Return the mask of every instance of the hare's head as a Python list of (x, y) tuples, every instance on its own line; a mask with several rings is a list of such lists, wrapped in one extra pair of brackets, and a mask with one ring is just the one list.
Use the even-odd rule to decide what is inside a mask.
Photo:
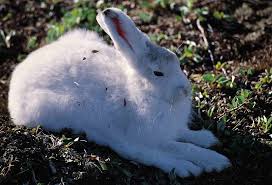
[(100, 25), (103, 29), (111, 38), (116, 48), (126, 59), (131, 67), (135, 69), (137, 73), (141, 75), (151, 82), (158, 91), (162, 92), (161, 96), (171, 102), (175, 102), (180, 97), (190, 97), (190, 92), (191, 90), (189, 81), (181, 70), (179, 65), (179, 61), (177, 57), (174, 53), (169, 50), (154, 44), (149, 39), (147, 35), (142, 32), (138, 29), (133, 21), (124, 13), (120, 10), (115, 8), (109, 8), (97, 15), (97, 20)]

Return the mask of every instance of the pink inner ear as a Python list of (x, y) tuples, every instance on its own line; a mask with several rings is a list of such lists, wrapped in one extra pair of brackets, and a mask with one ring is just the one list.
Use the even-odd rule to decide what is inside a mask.
[(133, 49), (131, 45), (127, 39), (125, 31), (123, 30), (121, 26), (120, 21), (118, 18), (112, 18), (112, 20), (116, 28), (117, 32), (122, 39), (123, 37), (123, 39), (129, 46), (132, 50), (133, 50)]

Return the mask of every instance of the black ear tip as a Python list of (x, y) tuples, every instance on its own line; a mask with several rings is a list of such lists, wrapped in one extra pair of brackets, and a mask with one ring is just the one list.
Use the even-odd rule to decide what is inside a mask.
[(103, 14), (107, 16), (108, 15), (110, 14), (111, 10), (109, 9), (105, 9), (103, 12)]

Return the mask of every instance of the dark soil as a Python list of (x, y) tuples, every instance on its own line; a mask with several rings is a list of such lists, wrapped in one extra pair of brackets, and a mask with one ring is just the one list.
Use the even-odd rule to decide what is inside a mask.
[[(258, 116), (272, 116), (272, 83), (263, 84), (261, 90), (255, 90), (254, 86), (266, 73), (272, 66), (272, 2), (268, 0), (259, 1), (255, 0), (243, 0), (239, 1), (225, 0), (216, 1), (210, 0), (196, 1), (194, 8), (209, 7), (209, 13), (202, 16), (206, 19), (201, 24), (208, 42), (208, 49), (204, 47), (203, 36), (197, 22), (198, 17), (193, 11), (180, 20), (176, 18), (180, 13), (179, 8), (182, 4), (182, 0), (172, 6), (163, 7), (159, 6), (145, 7), (141, 5), (140, 1), (114, 1), (113, 5), (121, 5), (126, 8), (141, 30), (151, 35), (160, 34), (168, 36), (156, 42), (167, 48), (180, 46), (180, 51), (176, 50), (177, 55), (181, 55), (185, 46), (184, 41), (189, 40), (198, 44), (198, 52), (203, 59), (199, 62), (195, 62), (190, 59), (184, 60), (181, 66), (188, 75), (198, 91), (208, 95), (202, 99), (205, 103), (203, 108), (195, 108), (197, 113), (193, 123), (210, 128), (220, 139), (223, 145), (215, 149), (229, 157), (232, 162), (233, 166), (220, 173), (208, 173), (196, 178), (177, 178), (173, 173), (166, 174), (155, 168), (146, 166), (122, 159), (115, 153), (109, 149), (86, 141), (84, 134), (75, 135), (69, 130), (65, 130), (60, 133), (54, 133), (38, 128), (32, 129), (13, 125), (7, 110), (8, 88), (11, 73), (14, 68), (32, 49), (27, 48), (27, 41), (32, 36), (36, 36), (40, 47), (44, 45), (49, 22), (53, 20), (60, 21), (65, 11), (72, 9), (74, 5), (68, 1), (58, 1), (54, 5), (52, 0), (41, 1), (13, 0), (0, 1), (0, 30), (5, 36), (6, 42), (0, 35), (0, 184), (98, 184), (168, 184), (205, 185), (209, 184), (258, 185), (270, 184), (272, 179), (272, 147), (271, 130), (264, 132), (263, 127), (255, 123)], [(199, 80), (205, 72), (211, 72), (215, 74), (224, 74), (229, 77), (235, 76), (236, 88), (219, 87), (213, 84), (208, 84)], [(228, 109), (228, 105), (239, 89), (249, 89), (252, 93), (248, 102), (233, 110)], [(146, 23), (138, 17), (140, 12), (146, 12), (152, 15), (151, 21)], [(231, 18), (218, 19), (213, 16), (214, 11), (223, 12)], [(208, 109), (213, 106), (217, 107), (212, 117), (208, 117)], [(223, 116), (228, 117), (223, 129), (221, 129), (220, 122)], [(216, 69), (216, 65), (219, 60), (224, 64), (224, 68)], [(247, 74), (240, 72), (252, 69), (253, 74)], [(180, 37), (170, 37), (178, 34)]]

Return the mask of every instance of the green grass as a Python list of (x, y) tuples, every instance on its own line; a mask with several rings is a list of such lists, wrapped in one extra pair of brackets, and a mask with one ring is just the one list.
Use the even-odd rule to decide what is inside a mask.
[(47, 33), (46, 41), (49, 43), (55, 40), (66, 32), (74, 28), (78, 27), (85, 28), (89, 30), (99, 31), (101, 30), (99, 26), (97, 25), (96, 20), (96, 9), (93, 7), (89, 7), (86, 5), (82, 5), (78, 7), (76, 7), (70, 11), (66, 12), (63, 17), (62, 16), (61, 22), (53, 22), (49, 25), (49, 29)]

